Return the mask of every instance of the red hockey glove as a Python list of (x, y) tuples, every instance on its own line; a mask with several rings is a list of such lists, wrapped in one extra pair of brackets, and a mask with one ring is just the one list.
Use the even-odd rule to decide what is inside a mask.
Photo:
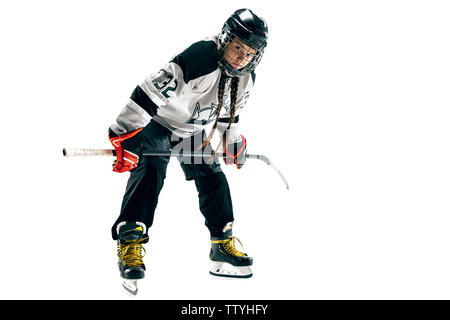
[[(110, 130), (108, 137), (111, 143), (115, 149), (117, 158), (114, 163), (113, 171), (120, 173), (132, 170), (132, 169), (136, 168), (139, 158), (137, 154), (125, 149), (125, 148), (133, 150), (140, 145), (134, 141), (130, 140), (139, 133), (143, 129), (141, 128), (121, 136), (111, 137), (112, 133)], [(123, 147), (124, 142), (130, 144)]]
[(242, 140), (239, 142), (235, 143), (231, 143), (227, 145), (223, 159), (224, 159), (225, 164), (229, 165), (230, 164), (236, 164), (237, 168), (241, 169), (245, 163), (246, 159), (246, 148), (247, 144), (246, 139), (242, 134), (241, 136)]

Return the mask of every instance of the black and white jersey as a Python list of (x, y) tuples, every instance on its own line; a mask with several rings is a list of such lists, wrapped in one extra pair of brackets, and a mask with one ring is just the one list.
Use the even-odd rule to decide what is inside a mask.
[[(207, 125), (216, 119), (218, 103), (218, 86), (221, 75), (221, 71), (218, 64), (217, 43), (217, 37), (215, 36), (195, 43), (176, 56), (159, 71), (146, 78), (132, 93), (130, 99), (117, 118), (115, 123), (110, 128), (115, 134), (120, 135), (146, 126), (151, 118), (181, 137), (185, 138), (199, 132)], [(251, 73), (240, 77), (237, 96), (235, 116), (235, 123), (231, 125), (229, 135), (229, 142), (235, 142), (240, 139), (239, 126), (239, 114), (246, 103), (255, 80), (255, 74)], [(231, 78), (226, 81), (223, 105), (219, 116), (218, 129), (221, 133), (228, 127), (230, 112), (230, 88)]]

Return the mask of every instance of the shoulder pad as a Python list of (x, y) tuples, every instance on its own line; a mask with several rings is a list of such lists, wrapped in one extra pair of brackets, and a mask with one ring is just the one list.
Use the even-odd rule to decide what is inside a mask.
[(171, 61), (179, 65), (183, 72), (183, 79), (186, 84), (191, 80), (208, 74), (214, 71), (218, 68), (218, 60), (217, 47), (215, 42), (211, 40), (206, 41), (200, 41), (193, 44), (185, 50), (173, 58)]

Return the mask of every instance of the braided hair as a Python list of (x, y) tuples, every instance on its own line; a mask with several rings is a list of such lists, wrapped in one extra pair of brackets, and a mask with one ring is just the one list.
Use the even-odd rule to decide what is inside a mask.
[[(230, 90), (231, 101), (230, 104), (230, 114), (229, 123), (227, 129), (224, 131), (221, 139), (222, 143), (222, 149), (225, 150), (226, 148), (228, 131), (235, 120), (237, 97), (239, 81), (239, 77), (234, 77), (231, 79)], [(212, 138), (217, 128), (218, 122), (223, 104), (225, 88), (225, 84), (228, 77), (222, 72), (219, 82), (218, 89), (218, 100), (219, 104), (216, 110), (216, 118), (207, 139), (203, 142), (202, 147), (204, 147), (210, 144)]]

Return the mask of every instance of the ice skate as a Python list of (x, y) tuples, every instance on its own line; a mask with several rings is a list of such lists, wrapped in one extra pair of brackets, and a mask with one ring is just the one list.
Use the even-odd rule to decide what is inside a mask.
[(133, 223), (128, 222), (128, 223), (123, 222), (117, 226), (118, 234), (117, 254), (118, 258), (118, 265), (121, 277), (123, 278), (122, 284), (123, 288), (130, 294), (135, 295), (138, 293), (138, 285), (137, 287), (138, 280), (144, 278), (145, 274), (145, 266), (143, 262), (143, 257), (145, 254), (145, 250), (141, 244), (149, 238), (144, 236), (146, 229), (145, 225), (139, 222)]
[(246, 254), (236, 249), (235, 244), (235, 240), (239, 241), (236, 237), (232, 236), (232, 223), (228, 223), (223, 230), (223, 236), (211, 238), (211, 244), (210, 259), (213, 263), (213, 264), (209, 271), (210, 274), (216, 276), (236, 278), (250, 278), (253, 274), (250, 267), (253, 263), (253, 259)]

